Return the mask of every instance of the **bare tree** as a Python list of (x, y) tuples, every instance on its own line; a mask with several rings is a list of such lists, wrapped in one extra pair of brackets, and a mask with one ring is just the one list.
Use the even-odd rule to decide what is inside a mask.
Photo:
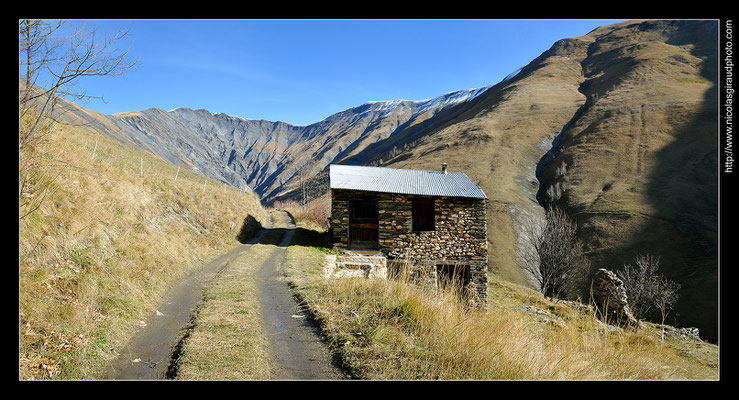
[(300, 205), (304, 208), (310, 199), (311, 179), (313, 177), (312, 172), (313, 162), (308, 161), (300, 167), (299, 167), (296, 173), (296, 176), (298, 180), (299, 189), (301, 197)]
[(520, 254), (520, 261), (524, 270), (528, 272), (535, 278), (540, 290), (546, 297), (555, 298), (560, 298), (565, 294), (578, 288), (589, 269), (589, 262), (584, 252), (582, 243), (576, 238), (577, 228), (575, 222), (571, 220), (565, 211), (555, 206), (549, 206), (546, 211), (546, 221), (540, 222), (533, 219), (529, 220), (523, 228), (525, 242)]
[(44, 156), (40, 146), (52, 131), (52, 123), (57, 115), (61, 98), (65, 97), (74, 100), (97, 97), (88, 95), (78, 85), (81, 78), (93, 76), (114, 76), (122, 74), (137, 64), (128, 60), (129, 49), (120, 51), (116, 45), (128, 36), (128, 31), (120, 30), (113, 35), (101, 35), (95, 27), (88, 28), (85, 22), (78, 26), (62, 21), (51, 22), (40, 20), (21, 19), (19, 26), (19, 208), (26, 208), (26, 213), (20, 212), (18, 217), (22, 218), (38, 207), (51, 186), (56, 175), (43, 171), (49, 158)]
[(621, 271), (617, 271), (617, 275), (623, 282), (628, 298), (629, 306), (635, 318), (642, 319), (649, 313), (654, 305), (652, 300), (655, 296), (654, 290), (653, 279), (656, 274), (656, 270), (659, 264), (659, 258), (648, 255), (641, 255), (636, 258), (636, 267), (626, 264)]
[(657, 307), (660, 312), (662, 331), (662, 339), (664, 339), (664, 326), (667, 316), (674, 306), (679, 296), (678, 292), (680, 288), (680, 285), (661, 276), (656, 282), (658, 295), (655, 302)]
[(663, 325), (667, 316), (674, 306), (679, 296), (680, 285), (666, 278), (658, 272), (660, 262), (660, 258), (647, 254), (637, 256), (635, 260), (636, 266), (624, 265), (623, 269), (617, 272), (618, 277), (622, 280), (628, 297), (629, 305), (635, 318), (642, 319), (649, 317), (659, 317)]

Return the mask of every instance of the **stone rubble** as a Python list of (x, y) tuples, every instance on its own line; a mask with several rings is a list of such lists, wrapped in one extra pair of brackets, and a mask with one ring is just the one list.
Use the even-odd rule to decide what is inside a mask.
[(625, 287), (622, 280), (616, 276), (614, 272), (601, 268), (596, 273), (593, 280), (594, 298), (596, 307), (598, 307), (600, 313), (609, 321), (622, 326), (638, 326), (638, 322), (631, 312)]

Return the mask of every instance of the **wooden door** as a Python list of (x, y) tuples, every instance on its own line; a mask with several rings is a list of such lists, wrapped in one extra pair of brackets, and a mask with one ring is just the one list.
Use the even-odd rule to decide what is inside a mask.
[(353, 201), (349, 203), (349, 249), (371, 249), (375, 250), (379, 248), (378, 241), (378, 207), (376, 201)]

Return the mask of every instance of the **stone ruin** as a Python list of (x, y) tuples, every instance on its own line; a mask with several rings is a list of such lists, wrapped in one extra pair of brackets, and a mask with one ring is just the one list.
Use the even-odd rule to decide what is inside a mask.
[(611, 271), (601, 268), (596, 273), (593, 280), (593, 297), (597, 308), (600, 314), (610, 323), (614, 323), (621, 326), (638, 326), (638, 321), (633, 315), (628, 304), (628, 299), (625, 287), (623, 281)]

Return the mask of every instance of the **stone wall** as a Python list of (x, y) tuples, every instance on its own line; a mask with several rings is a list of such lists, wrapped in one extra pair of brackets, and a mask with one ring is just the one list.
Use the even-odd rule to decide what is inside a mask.
[(331, 193), (332, 205), (331, 223), (334, 246), (341, 249), (348, 249), (349, 215), (348, 206), (350, 201), (378, 201), (378, 238), (379, 250), (391, 260), (403, 260), (419, 266), (461, 264), (469, 266), (469, 291), (478, 299), (478, 303), (485, 304), (487, 296), (487, 251), (485, 199), (445, 197), (434, 197), (435, 230), (429, 231), (414, 232), (412, 228), (412, 200), (414, 196), (397, 194), (366, 192), (333, 189)]

